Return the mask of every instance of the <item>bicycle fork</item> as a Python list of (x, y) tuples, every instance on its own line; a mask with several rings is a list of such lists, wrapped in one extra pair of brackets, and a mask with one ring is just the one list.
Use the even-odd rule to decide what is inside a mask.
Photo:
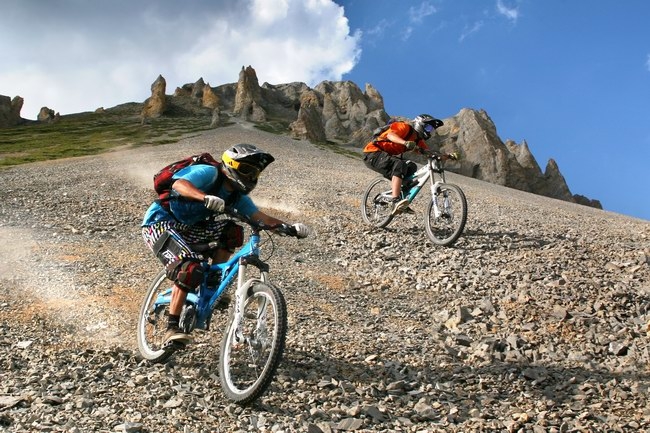
[[(234, 344), (240, 344), (246, 341), (246, 337), (243, 332), (243, 320), (246, 303), (251, 286), (258, 282), (266, 283), (268, 279), (268, 265), (260, 260), (258, 256), (249, 256), (240, 258), (237, 280), (237, 288), (235, 291), (234, 314), (233, 315), (232, 332), (234, 332)], [(263, 304), (258, 307), (256, 330), (259, 330), (260, 325), (265, 323), (264, 318), (266, 311), (266, 306)], [(260, 278), (253, 278), (247, 279), (247, 266), (250, 264), (260, 269)]]
[(444, 183), (441, 181), (437, 181), (432, 185), (431, 190), (432, 195), (433, 201), (432, 199), (434, 215), (436, 219), (441, 217), (442, 213), (442, 212), (438, 205), (438, 201), (437, 198), (439, 194), (441, 189), (440, 186)]

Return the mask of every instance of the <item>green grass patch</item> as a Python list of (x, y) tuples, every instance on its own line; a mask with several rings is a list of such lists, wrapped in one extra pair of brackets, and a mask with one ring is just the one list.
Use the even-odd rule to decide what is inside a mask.
[(0, 166), (10, 166), (39, 161), (79, 156), (95, 155), (122, 146), (132, 146), (157, 145), (177, 142), (181, 138), (210, 128), (211, 117), (206, 116), (180, 117), (165, 117), (149, 120), (143, 124), (138, 114), (126, 113), (113, 114), (105, 111), (105, 113), (84, 113), (62, 116), (58, 121), (51, 123), (41, 123), (33, 122), (13, 127), (0, 129)]
[(354, 151), (347, 148), (341, 144), (330, 141), (325, 142), (327, 143), (316, 143), (315, 145), (321, 149), (325, 149), (344, 156), (356, 159), (360, 159), (363, 157), (359, 153)]

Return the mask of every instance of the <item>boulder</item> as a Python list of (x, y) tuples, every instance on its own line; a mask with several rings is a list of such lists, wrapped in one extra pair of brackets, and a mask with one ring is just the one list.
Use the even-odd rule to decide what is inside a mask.
[(262, 108), (264, 104), (260, 104), (261, 98), (261, 91), (255, 70), (250, 65), (240, 71), (239, 78), (237, 85), (234, 108), (233, 112), (237, 116), (249, 121), (253, 116), (258, 119), (265, 119), (264, 109)]
[(50, 123), (58, 119), (58, 114), (53, 111), (55, 110), (50, 109), (47, 107), (42, 107), (39, 112), (37, 116), (37, 119), (39, 122)]
[(145, 100), (144, 106), (141, 115), (143, 122), (147, 119), (156, 118), (160, 117), (165, 111), (167, 104), (165, 92), (166, 90), (166, 81), (160, 74), (157, 79), (151, 84), (151, 96)]
[(466, 176), (509, 187), (571, 202), (575, 201), (555, 161), (551, 159), (543, 173), (524, 140), (520, 145), (509, 139), (504, 143), (498, 136), (495, 125), (484, 110), (476, 110), (464, 108), (456, 115), (443, 120), (445, 124), (438, 131), (432, 140), (443, 152), (458, 152), (462, 155), (460, 161), (448, 164), (448, 168)]
[(16, 96), (12, 99), (8, 96), (0, 95), (0, 127), (11, 127), (23, 123), (23, 120), (20, 115), (24, 101), (22, 97)]
[(202, 91), (202, 106), (207, 108), (214, 109), (218, 107), (219, 103), (219, 98), (212, 89), (209, 84), (205, 84)]
[(191, 97), (196, 100), (202, 100), (205, 86), (205, 83), (202, 77), (201, 77), (193, 84), (191, 92)]
[(309, 140), (313, 142), (321, 143), (326, 141), (326, 135), (323, 126), (319, 100), (318, 95), (315, 91), (309, 91), (302, 94), (300, 101), (300, 108), (298, 113), (297, 120), (290, 124), (290, 129), (294, 138), (305, 139)]

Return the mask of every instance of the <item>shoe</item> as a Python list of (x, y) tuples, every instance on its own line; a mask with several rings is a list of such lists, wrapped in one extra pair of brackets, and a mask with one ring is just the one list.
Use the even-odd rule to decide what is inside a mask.
[(183, 332), (177, 327), (172, 327), (167, 330), (164, 337), (164, 342), (163, 347), (179, 344), (184, 346), (192, 342), (192, 337), (188, 334)]
[(392, 215), (395, 215), (404, 212), (408, 207), (410, 203), (408, 199), (404, 199), (400, 200), (399, 198), (394, 198), (392, 203), (393, 203)]

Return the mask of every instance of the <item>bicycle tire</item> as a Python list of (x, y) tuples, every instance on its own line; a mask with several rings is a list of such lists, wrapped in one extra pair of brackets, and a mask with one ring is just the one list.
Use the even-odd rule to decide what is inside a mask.
[(158, 297), (173, 286), (173, 282), (167, 278), (165, 270), (164, 269), (156, 275), (144, 297), (138, 318), (137, 335), (138, 350), (143, 358), (151, 362), (159, 363), (164, 362), (172, 355), (173, 350), (167, 350), (163, 349), (164, 339), (164, 335), (167, 329), (167, 323), (166, 318), (168, 315), (169, 304), (160, 305), (154, 309), (154, 305)]
[(362, 216), (365, 222), (377, 228), (384, 228), (392, 221), (393, 217), (391, 204), (381, 199), (382, 197), (391, 196), (392, 187), (391, 186), (391, 181), (383, 177), (379, 177), (372, 180), (368, 186), (362, 198), (361, 209)]
[[(463, 232), (467, 218), (467, 203), (466, 198), (461, 188), (456, 185), (444, 183), (440, 185), (438, 193), (434, 196), (430, 200), (425, 213), (425, 226), (426, 232), (429, 238), (434, 244), (442, 246), (451, 246), (456, 242)], [(436, 217), (434, 210), (434, 200), (437, 200), (437, 205), (441, 212), (440, 216)]]
[(260, 397), (266, 390), (272, 381), (283, 355), (287, 330), (287, 313), (285, 300), (280, 290), (271, 285), (258, 281), (249, 287), (241, 322), (243, 341), (239, 344), (235, 339), (237, 329), (233, 329), (233, 318), (229, 321), (221, 346), (219, 368), (219, 373), (222, 389), (227, 398), (241, 405), (246, 405)]

